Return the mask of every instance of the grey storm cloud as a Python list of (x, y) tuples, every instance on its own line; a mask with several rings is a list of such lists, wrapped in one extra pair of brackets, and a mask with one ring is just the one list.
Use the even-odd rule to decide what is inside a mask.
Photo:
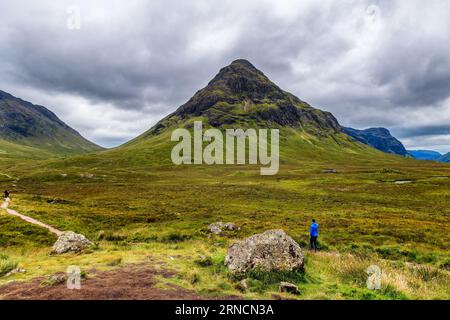
[[(127, 1), (46, 1), (21, 2), (9, 0), (0, 0), (0, 73), (0, 88), (20, 97), (48, 107), (88, 138), (107, 146), (118, 145), (148, 129), (161, 118), (174, 110), (208, 82), (221, 68), (237, 58), (246, 58), (283, 88), (316, 106), (334, 113), (343, 125), (356, 127), (385, 126), (407, 139), (407, 147), (428, 146), (422, 136), (442, 137), (440, 147), (450, 149), (450, 52), (450, 1), (395, 1), (379, 0), (271, 1), (267, 0), (219, 1), (200, 0), (184, 1), (139, 0)], [(73, 5), (80, 11), (80, 29), (71, 30), (67, 26), (68, 19), (73, 18)]]
[(421, 126), (417, 126), (400, 130), (398, 134), (396, 135), (400, 138), (409, 138), (419, 136), (436, 136), (445, 135), (449, 133), (450, 131), (450, 124), (445, 124), (447, 125), (437, 125)]

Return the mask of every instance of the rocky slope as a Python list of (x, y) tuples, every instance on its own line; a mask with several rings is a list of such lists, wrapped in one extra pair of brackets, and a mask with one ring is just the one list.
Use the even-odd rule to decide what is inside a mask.
[(407, 156), (408, 153), (402, 143), (390, 134), (389, 130), (385, 128), (371, 128), (363, 130), (359, 130), (347, 127), (344, 127), (342, 131), (352, 137), (358, 141), (384, 152), (403, 156)]

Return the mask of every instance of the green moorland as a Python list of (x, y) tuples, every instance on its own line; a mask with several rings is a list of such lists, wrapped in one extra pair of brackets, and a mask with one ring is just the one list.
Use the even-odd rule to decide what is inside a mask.
[[(133, 263), (147, 263), (150, 267), (176, 270), (176, 277), (160, 280), (159, 287), (176, 284), (209, 297), (236, 295), (246, 298), (274, 298), (273, 294), (300, 299), (450, 299), (450, 237), (450, 165), (418, 161), (387, 155), (363, 145), (352, 142), (345, 136), (321, 138), (291, 129), (282, 129), (280, 172), (274, 176), (260, 176), (259, 166), (195, 165), (173, 166), (170, 161), (170, 137), (168, 132), (115, 149), (85, 155), (48, 160), (1, 158), (1, 186), (12, 190), (12, 208), (60, 229), (79, 232), (96, 242), (96, 246), (81, 254), (49, 255), (50, 248), (56, 238), (45, 230), (28, 224), (17, 218), (0, 213), (0, 285), (12, 280), (26, 280), (63, 271), (70, 265), (79, 265), (84, 271), (116, 268)], [(243, 291), (237, 278), (229, 274), (223, 264), (229, 244), (252, 234), (281, 227), (305, 248), (306, 264), (304, 273), (253, 273), (247, 275), (250, 289)], [(309, 223), (312, 218), (317, 218), (321, 229), (320, 242), (321, 250), (317, 253), (306, 251)], [(376, 292), (366, 289), (366, 268), (374, 263), (383, 270), (382, 289)], [(216, 221), (235, 222), (242, 229), (217, 236), (210, 236), (206, 230), (207, 225)], [(278, 284), (281, 279), (298, 284), (301, 292), (299, 296), (278, 293)], [(5, 273), (17, 265), (28, 272), (5, 277)], [(324, 173), (323, 169), (336, 169), (337, 173)], [(402, 180), (412, 181), (404, 184), (394, 183)]]

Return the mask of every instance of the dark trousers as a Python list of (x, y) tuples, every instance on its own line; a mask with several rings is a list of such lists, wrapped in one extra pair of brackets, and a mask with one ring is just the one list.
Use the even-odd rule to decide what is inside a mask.
[(317, 250), (317, 236), (311, 236), (310, 239), (310, 248), (316, 250)]

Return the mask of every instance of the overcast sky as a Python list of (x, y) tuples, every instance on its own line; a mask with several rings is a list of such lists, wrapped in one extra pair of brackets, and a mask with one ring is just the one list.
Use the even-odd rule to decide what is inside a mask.
[(363, 128), (378, 126), (386, 127), (409, 148), (426, 148), (446, 152), (450, 150), (450, 1), (397, 0), (281, 1), (250, 0), (128, 1), (20, 1), (0, 0), (0, 90), (47, 107), (87, 138), (103, 146), (116, 146), (147, 130), (161, 118), (173, 111), (207, 83), (221, 68), (237, 58), (246, 58), (281, 87), (316, 107), (332, 112), (342, 125)]

